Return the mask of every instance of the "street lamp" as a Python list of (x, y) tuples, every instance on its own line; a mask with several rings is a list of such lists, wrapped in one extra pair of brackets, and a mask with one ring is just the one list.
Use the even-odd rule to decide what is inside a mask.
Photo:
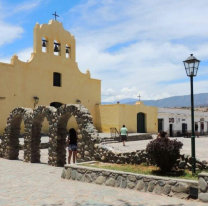
[(188, 76), (190, 77), (191, 89), (191, 113), (192, 131), (191, 138), (192, 156), (192, 174), (195, 174), (196, 170), (195, 168), (196, 168), (195, 148), (195, 139), (194, 122), (194, 106), (193, 89), (193, 77), (197, 75), (197, 73), (200, 61), (196, 59), (193, 55), (194, 54), (190, 54), (190, 56), (184, 61), (183, 61), (187, 75)]
[(39, 99), (39, 98), (35, 96), (34, 98), (33, 96), (34, 102), (34, 109), (37, 103), (38, 105)]
[(81, 101), (82, 100), (77, 99), (76, 102), (76, 103), (80, 105), (80, 106), (79, 106), (81, 110)]

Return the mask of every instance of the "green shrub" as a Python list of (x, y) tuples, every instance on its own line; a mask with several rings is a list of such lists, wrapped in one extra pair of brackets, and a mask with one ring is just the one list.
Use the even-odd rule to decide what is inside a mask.
[(147, 153), (151, 160), (156, 163), (156, 164), (162, 171), (166, 172), (171, 170), (176, 163), (176, 161), (180, 156), (180, 150), (184, 144), (179, 141), (175, 140), (170, 140), (170, 139), (166, 137), (164, 138), (159, 138), (152, 141), (147, 145), (146, 150)]

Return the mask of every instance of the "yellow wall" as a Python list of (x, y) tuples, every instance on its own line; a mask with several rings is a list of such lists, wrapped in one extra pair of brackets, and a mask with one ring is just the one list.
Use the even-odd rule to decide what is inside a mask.
[(96, 125), (97, 129), (101, 132), (105, 132), (109, 133), (111, 127), (116, 127), (118, 130), (119, 126), (119, 105), (96, 105)]
[[(42, 25), (36, 24), (34, 30), (34, 51), (31, 55), (31, 59), (27, 62), (21, 62), (15, 54), (11, 60), (11, 64), (0, 63), (0, 72), (1, 76), (0, 87), (0, 134), (2, 134), (5, 127), (7, 118), (10, 112), (16, 107), (21, 107), (34, 108), (34, 101), (33, 97), (36, 96), (40, 99), (38, 105), (50, 105), (51, 102), (59, 102), (64, 104), (68, 104), (72, 103), (75, 104), (77, 99), (81, 100), (81, 104), (88, 108), (95, 120), (95, 105), (101, 103), (101, 81), (90, 77), (90, 72), (81, 73), (76, 62), (75, 55), (75, 40), (74, 36), (64, 29), (61, 23), (57, 21), (52, 20), (47, 24)], [(61, 56), (55, 56), (53, 52), (53, 44), (54, 40), (58, 40), (61, 44)], [(61, 73), (61, 87), (57, 87), (53, 86), (53, 72), (57, 72)], [(46, 53), (42, 52), (42, 36), (48, 40), (48, 48)], [(65, 52), (65, 44), (71, 45), (71, 57), (66, 59)], [(48, 125), (46, 124), (44, 129), (48, 130)]]
[(116, 127), (118, 132), (124, 123), (126, 127), (127, 127), (129, 132), (137, 132), (137, 113), (141, 112), (145, 114), (145, 118), (146, 132), (151, 133), (156, 133), (157, 131), (157, 107), (146, 106), (141, 102), (137, 102), (137, 104), (133, 105), (122, 104), (102, 105), (97, 105), (96, 110), (97, 119), (100, 119), (98, 127), (100, 131), (105, 132), (110, 132), (110, 127)]

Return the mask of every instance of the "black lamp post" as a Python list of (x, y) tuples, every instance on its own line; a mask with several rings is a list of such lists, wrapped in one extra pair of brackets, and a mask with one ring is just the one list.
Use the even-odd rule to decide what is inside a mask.
[(33, 96), (34, 102), (34, 109), (37, 103), (38, 105), (39, 99), (39, 98), (35, 96), (34, 98)]
[(81, 108), (81, 100), (77, 99), (76, 102), (78, 102), (76, 103), (80, 105), (80, 110)]
[(194, 106), (193, 89), (193, 77), (197, 75), (197, 73), (200, 61), (196, 59), (193, 55), (192, 53), (185, 61), (183, 61), (187, 75), (188, 76), (190, 77), (191, 89), (191, 113), (192, 131), (191, 138), (192, 156), (192, 174), (195, 174), (196, 170), (195, 168), (196, 168), (195, 148), (195, 139), (194, 116)]

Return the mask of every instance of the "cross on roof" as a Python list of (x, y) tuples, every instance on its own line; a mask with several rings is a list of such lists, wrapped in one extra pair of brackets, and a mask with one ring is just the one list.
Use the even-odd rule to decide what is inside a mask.
[(58, 17), (59, 17), (56, 13), (56, 12), (55, 10), (55, 14), (51, 14), (55, 16), (55, 21), (57, 16)]
[(140, 101), (140, 97), (141, 97), (139, 93), (139, 96), (136, 97), (139, 97), (139, 101)]

